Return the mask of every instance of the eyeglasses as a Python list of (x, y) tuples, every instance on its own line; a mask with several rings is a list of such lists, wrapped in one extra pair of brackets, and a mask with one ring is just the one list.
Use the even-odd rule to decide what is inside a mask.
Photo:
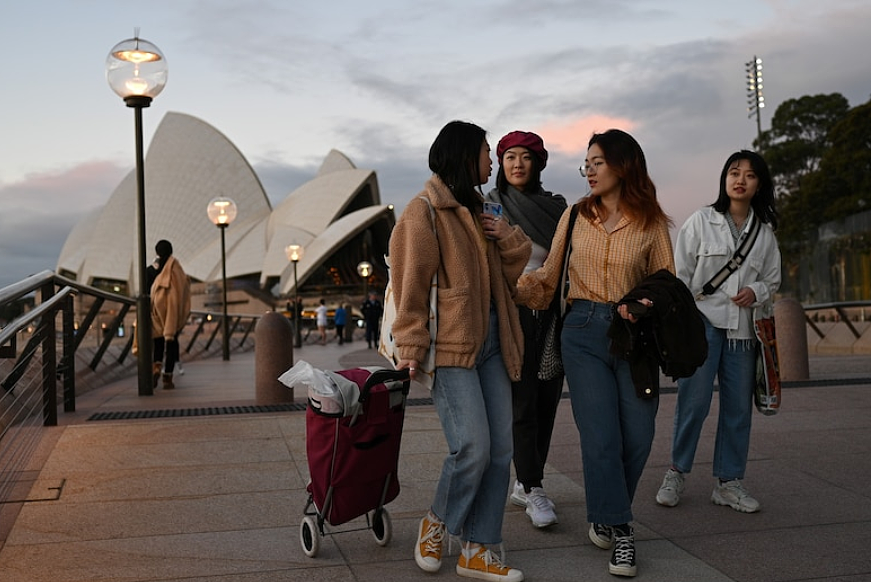
[(605, 164), (605, 162), (601, 160), (596, 160), (591, 163), (586, 163), (579, 167), (579, 171), (582, 177), (587, 177), (593, 174), (597, 174), (599, 167)]

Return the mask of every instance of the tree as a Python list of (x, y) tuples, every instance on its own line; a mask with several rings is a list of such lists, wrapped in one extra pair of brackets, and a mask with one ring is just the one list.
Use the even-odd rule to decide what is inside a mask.
[(829, 135), (831, 146), (824, 154), (820, 163), (819, 171), (808, 177), (804, 192), (814, 214), (820, 223), (844, 218), (853, 214), (871, 209), (871, 101), (865, 104), (851, 109), (845, 117), (833, 127)]
[(771, 170), (778, 198), (778, 211), (781, 215), (778, 238), (787, 251), (800, 248), (807, 232), (819, 224), (819, 216), (812, 214), (812, 208), (818, 207), (818, 201), (809, 199), (807, 192), (803, 192), (804, 182), (807, 177), (818, 170), (823, 156), (831, 146), (830, 132), (836, 124), (845, 118), (849, 109), (849, 103), (839, 92), (826, 95), (805, 96), (785, 101), (778, 107), (772, 119), (771, 129), (764, 131), (756, 142), (756, 147), (764, 156)]

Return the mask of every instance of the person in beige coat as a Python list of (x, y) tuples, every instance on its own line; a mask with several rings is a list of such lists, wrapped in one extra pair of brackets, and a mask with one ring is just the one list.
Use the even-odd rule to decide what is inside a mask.
[(173, 255), (173, 249), (170, 241), (162, 240), (156, 244), (156, 251), (158, 256), (156, 276), (151, 288), (153, 355), (154, 360), (153, 367), (154, 384), (156, 388), (163, 370), (163, 389), (174, 389), (173, 372), (179, 358), (179, 350), (178, 337), (190, 317), (191, 304), (190, 285), (188, 277), (180, 264)]
[(435, 340), (435, 370), (432, 395), (449, 449), (429, 512), (421, 519), (414, 555), (419, 568), (433, 573), (440, 568), (445, 534), (459, 536), (463, 544), (456, 569), (460, 576), (509, 582), (524, 580), (522, 572), (504, 565), (498, 553), (487, 548), (502, 543), (502, 525), (513, 451), (511, 381), (520, 379), (523, 353), (523, 336), (514, 299), (516, 283), (531, 255), (531, 241), (520, 228), (483, 213), (483, 194), (479, 186), (487, 181), (493, 166), (485, 131), (472, 123), (453, 121), (443, 128), (430, 149), (429, 165), (433, 173), (422, 193), (407, 204), (392, 233), (390, 243), (391, 274), (396, 311), (392, 329), (400, 359), (396, 368), (409, 368), (413, 379), (430, 346), (429, 299), (432, 276), (438, 271), (437, 328)]

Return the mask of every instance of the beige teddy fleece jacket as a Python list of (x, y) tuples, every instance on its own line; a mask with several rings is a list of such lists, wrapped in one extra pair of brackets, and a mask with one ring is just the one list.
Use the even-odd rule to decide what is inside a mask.
[[(467, 209), (458, 203), (451, 192), (437, 175), (433, 175), (422, 193), (408, 204), (392, 232), (389, 248), (394, 296), (397, 312), (392, 330), (401, 359), (422, 361), (430, 343), (430, 335), (427, 326), (429, 307), (429, 291), (433, 274), (438, 268), (438, 319), (435, 356), (436, 367), (455, 367), (472, 368), (483, 346), (488, 328), (491, 298), (495, 305), (499, 320), (499, 339), (507, 372), (512, 381), (519, 381), (522, 364), (523, 337), (514, 296), (517, 282), (531, 254), (531, 240), (515, 225), (511, 234), (499, 241), (485, 239), (475, 219)], [(428, 198), (435, 212), (435, 234), (429, 207), (420, 196)]]

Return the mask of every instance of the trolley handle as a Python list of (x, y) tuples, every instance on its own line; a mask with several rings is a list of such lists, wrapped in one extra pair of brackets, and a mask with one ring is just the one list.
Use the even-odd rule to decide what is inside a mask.
[(396, 370), (383, 369), (375, 371), (371, 374), (360, 391), (358, 401), (361, 405), (368, 397), (372, 387), (382, 383), (388, 382), (403, 381), (402, 392), (407, 395), (410, 385), (410, 373), (408, 369)]

